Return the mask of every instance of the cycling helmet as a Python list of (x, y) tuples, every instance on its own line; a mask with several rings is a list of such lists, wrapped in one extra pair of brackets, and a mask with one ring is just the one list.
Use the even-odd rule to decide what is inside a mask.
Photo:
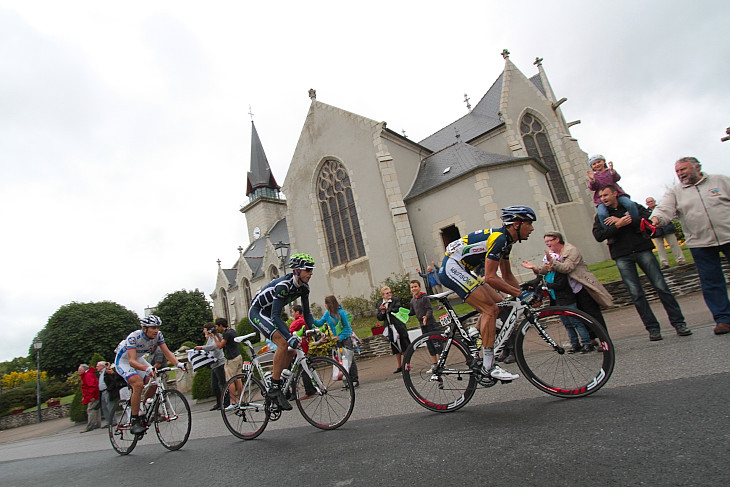
[(303, 253), (298, 253), (292, 255), (289, 260), (289, 267), (293, 269), (304, 269), (311, 270), (315, 268), (315, 263), (313, 258), (309, 254)]
[(537, 219), (535, 212), (529, 207), (520, 205), (506, 207), (501, 209), (502, 213), (501, 220), (506, 224), (517, 222), (535, 222)]
[(155, 327), (160, 327), (162, 323), (162, 321), (160, 317), (154, 315), (150, 315), (150, 316), (145, 317), (140, 320), (141, 326), (146, 327), (152, 326)]

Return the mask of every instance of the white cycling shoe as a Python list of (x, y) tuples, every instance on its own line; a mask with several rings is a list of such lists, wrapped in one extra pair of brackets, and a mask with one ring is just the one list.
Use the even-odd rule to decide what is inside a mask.
[[(496, 380), (507, 381), (511, 381), (519, 378), (520, 376), (517, 374), (513, 374), (507, 371), (496, 365), (484, 374)], [(482, 367), (482, 372), (485, 373), (484, 369)]]

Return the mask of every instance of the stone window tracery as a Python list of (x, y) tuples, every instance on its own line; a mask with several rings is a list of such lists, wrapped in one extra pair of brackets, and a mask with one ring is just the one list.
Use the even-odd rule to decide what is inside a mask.
[(547, 166), (549, 170), (547, 174), (549, 186), (556, 203), (565, 203), (571, 201), (571, 199), (562, 176), (560, 172), (544, 126), (538, 119), (528, 113), (524, 115), (520, 124), (520, 129), (526, 150), (529, 156), (534, 158), (540, 161)]

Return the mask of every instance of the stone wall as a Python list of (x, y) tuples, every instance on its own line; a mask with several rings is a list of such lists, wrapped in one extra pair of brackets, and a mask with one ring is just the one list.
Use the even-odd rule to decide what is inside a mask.
[[(0, 418), (0, 430), (4, 430), (21, 426), (37, 423), (38, 419), (37, 411), (32, 411), (19, 414), (5, 416)], [(41, 409), (41, 420), (43, 421), (61, 418), (70, 416), (69, 414), (71, 403), (44, 408)]]

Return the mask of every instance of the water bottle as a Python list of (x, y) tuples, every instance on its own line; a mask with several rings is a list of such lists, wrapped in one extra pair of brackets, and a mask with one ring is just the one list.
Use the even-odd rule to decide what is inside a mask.
[(480, 335), (479, 331), (475, 326), (471, 326), (468, 330), (468, 334), (472, 341), (476, 343), (480, 340)]
[(270, 371), (268, 371), (264, 373), (264, 379), (265, 385), (267, 390), (271, 388), (271, 384), (272, 372)]
[(288, 369), (283, 369), (281, 375), (281, 379), (283, 384), (286, 384), (291, 374), (291, 371)]

